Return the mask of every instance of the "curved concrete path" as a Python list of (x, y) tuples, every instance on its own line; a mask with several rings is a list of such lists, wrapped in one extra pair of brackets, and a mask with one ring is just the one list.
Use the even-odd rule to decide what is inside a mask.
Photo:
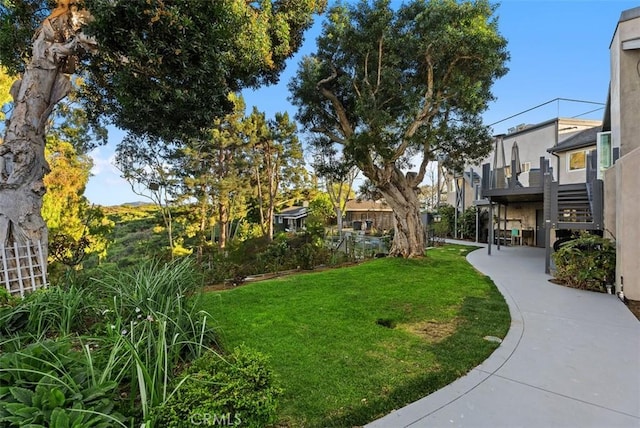
[(509, 305), (512, 320), (510, 329), (501, 346), (485, 361), (462, 378), (426, 397), (367, 425), (371, 428), (430, 427), (532, 427), (640, 427), (640, 323), (616, 296), (573, 289), (550, 283), (544, 271), (544, 250), (530, 247), (502, 247), (499, 252), (494, 245), (491, 257), (485, 248), (470, 253), (467, 258), (470, 263), (493, 280)]

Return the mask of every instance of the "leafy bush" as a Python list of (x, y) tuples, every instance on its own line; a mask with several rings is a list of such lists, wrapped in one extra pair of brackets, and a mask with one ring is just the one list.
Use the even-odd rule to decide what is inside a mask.
[(114, 410), (116, 382), (103, 382), (86, 354), (72, 350), (70, 341), (42, 341), (27, 346), (21, 351), (2, 354), (0, 358), (0, 424), (4, 427), (34, 426), (69, 427), (102, 427), (125, 426), (123, 416)]
[[(461, 220), (461, 228), (462, 236), (467, 239), (471, 238), (475, 239), (476, 231), (476, 217), (477, 207), (471, 206), (464, 210)], [(488, 219), (488, 211), (482, 210), (479, 214), (479, 226), (480, 232), (479, 241), (486, 241), (486, 235), (484, 232)]]
[(312, 243), (306, 243), (296, 250), (295, 256), (296, 262), (298, 267), (308, 270), (313, 269), (317, 266), (328, 263), (331, 259), (331, 252), (323, 246), (319, 246)]
[(615, 276), (615, 268), (616, 262), (615, 245), (609, 240), (592, 234), (582, 234), (579, 238), (567, 242), (552, 256), (556, 267), (556, 278), (568, 285), (575, 288), (597, 290), (602, 291), (606, 283), (613, 283)]
[[(276, 272), (289, 269), (294, 268), (292, 261), (290, 247), (286, 234), (278, 234), (265, 250), (258, 254), (257, 260), (259, 265), (263, 267), (263, 271), (270, 272)], [(256, 274), (261, 272), (252, 272)]]
[(4, 287), (0, 287), (0, 307), (10, 306), (14, 306), (18, 303), (20, 299), (16, 296), (11, 295)]
[(164, 427), (183, 427), (203, 424), (227, 421), (228, 425), (234, 424), (249, 427), (263, 427), (275, 422), (277, 397), (283, 392), (276, 384), (273, 374), (267, 366), (267, 360), (263, 355), (245, 347), (235, 349), (232, 354), (224, 358), (212, 352), (206, 353), (191, 364), (177, 383), (177, 389), (164, 405), (157, 407), (154, 412), (156, 425)]
[(435, 228), (434, 230), (436, 234), (439, 238), (452, 237), (454, 233), (455, 225), (455, 207), (451, 205), (444, 205), (438, 208), (438, 214), (441, 218), (440, 222), (434, 224)]
[[(440, 238), (453, 237), (456, 229), (456, 222), (455, 207), (451, 205), (444, 205), (439, 208), (438, 213), (441, 220), (438, 222), (433, 222), (432, 226), (435, 238)], [(465, 209), (462, 213), (458, 215), (457, 222), (457, 229), (458, 235), (467, 239), (471, 238), (475, 238), (476, 230), (476, 215), (477, 207), (472, 206)], [(488, 220), (488, 213), (483, 210), (480, 213), (480, 230), (481, 234), (479, 237), (480, 241), (486, 241), (486, 234), (484, 233)]]

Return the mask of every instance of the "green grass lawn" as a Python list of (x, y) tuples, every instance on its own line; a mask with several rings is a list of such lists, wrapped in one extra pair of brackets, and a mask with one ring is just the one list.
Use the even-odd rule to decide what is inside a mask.
[(443, 387), (482, 362), (498, 345), (482, 338), (488, 335), (505, 337), (511, 320), (506, 303), (489, 278), (477, 272), (464, 258), (470, 247), (448, 246), (428, 251), (428, 258), (417, 260), (391, 258), (377, 259), (351, 267), (304, 274), (249, 284), (232, 290), (208, 293), (203, 297), (204, 306), (214, 317), (222, 345), (228, 349), (243, 343), (270, 356), (270, 362), (285, 391), (280, 401), (279, 412), (281, 425), (295, 427), (347, 427), (364, 424)]

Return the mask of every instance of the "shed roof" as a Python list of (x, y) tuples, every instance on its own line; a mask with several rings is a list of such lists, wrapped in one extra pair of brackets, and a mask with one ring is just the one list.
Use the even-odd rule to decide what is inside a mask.
[(591, 146), (596, 145), (597, 135), (602, 129), (601, 125), (581, 131), (570, 137), (548, 150), (551, 153), (559, 153)]
[(307, 216), (308, 212), (308, 207), (292, 206), (294, 207), (287, 208), (276, 214), (274, 216), (290, 219), (296, 219), (301, 218)]

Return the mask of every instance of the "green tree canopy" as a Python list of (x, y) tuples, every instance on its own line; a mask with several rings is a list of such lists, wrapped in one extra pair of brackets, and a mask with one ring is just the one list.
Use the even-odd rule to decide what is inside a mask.
[[(392, 10), (389, 0), (361, 1), (354, 5), (338, 4), (330, 9), (315, 54), (304, 59), (295, 78), (290, 84), (293, 102), (298, 108), (297, 118), (307, 129), (343, 146), (342, 150), (380, 191), (394, 211), (397, 223), (392, 253), (409, 257), (423, 254), (424, 245), (419, 214), (418, 187), (424, 177), (427, 165), (436, 153), (447, 153), (450, 166), (458, 166), (470, 159), (481, 158), (491, 150), (489, 129), (482, 125), (481, 114), (493, 98), (491, 87), (494, 81), (506, 73), (506, 41), (499, 33), (493, 7), (485, 0), (464, 1), (446, 0), (412, 0)], [(415, 166), (416, 172), (402, 173)]]
[(100, 208), (91, 206), (83, 195), (88, 181), (93, 163), (90, 157), (86, 155), (78, 155), (72, 144), (51, 136), (47, 141), (46, 152), (46, 158), (52, 170), (43, 178), (48, 190), (43, 199), (42, 215), (47, 224), (52, 239), (50, 243), (50, 254), (52, 258), (68, 266), (74, 266), (79, 265), (86, 254), (95, 253), (100, 258), (105, 257), (108, 244), (108, 234), (112, 226)]
[[(313, 14), (324, 10), (325, 0), (110, 0), (5, 0), (0, 2), (0, 65), (6, 67), (9, 74), (22, 74), (11, 87), (14, 107), (0, 146), (0, 243), (7, 246), (18, 242), (30, 246), (47, 247), (48, 233), (41, 214), (42, 198), (46, 190), (43, 179), (48, 169), (45, 157), (46, 124), (59, 102), (75, 90), (77, 96), (72, 100), (83, 108), (84, 117), (71, 117), (72, 121), (87, 121), (97, 129), (107, 122), (129, 131), (131, 137), (143, 142), (160, 142), (169, 144), (207, 135), (215, 119), (232, 110), (227, 95), (240, 89), (277, 81), (287, 59), (300, 47), (304, 30), (311, 25)], [(80, 84), (76, 86), (70, 75), (80, 77)]]
[[(84, 80), (78, 100), (85, 108), (90, 119), (97, 122), (108, 117), (115, 125), (138, 134), (146, 134), (171, 139), (200, 132), (209, 127), (213, 120), (232, 108), (226, 96), (243, 88), (276, 82), (288, 59), (297, 51), (303, 39), (303, 32), (311, 25), (313, 14), (323, 11), (325, 0), (298, 0), (254, 1), (134, 0), (120, 1), (84, 0), (57, 2), (77, 7), (85, 7), (92, 17), (83, 32), (94, 39), (97, 50), (90, 55), (71, 59)], [(56, 2), (49, 0), (22, 0), (0, 2), (0, 61), (12, 74), (24, 71), (31, 54), (31, 41), (37, 28), (56, 6)]]

